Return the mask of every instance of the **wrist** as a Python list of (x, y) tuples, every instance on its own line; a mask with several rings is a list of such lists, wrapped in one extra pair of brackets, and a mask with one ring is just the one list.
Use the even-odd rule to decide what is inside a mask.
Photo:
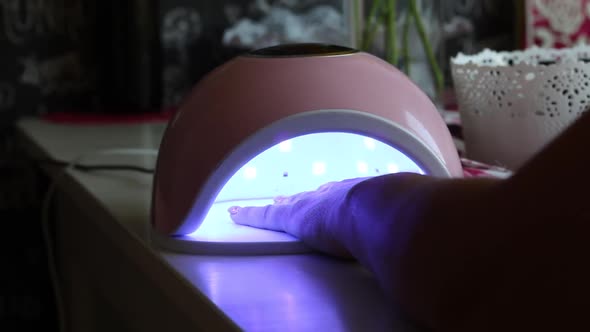
[(344, 198), (340, 209), (341, 213), (342, 227), (340, 227), (338, 236), (351, 254), (367, 267), (377, 274), (377, 270), (381, 269), (375, 261), (383, 262), (382, 256), (391, 253), (397, 253), (403, 247), (407, 237), (403, 235), (408, 231), (407, 226), (412, 226), (416, 219), (420, 219), (423, 212), (428, 209), (423, 207), (429, 200), (424, 193), (431, 187), (431, 183), (440, 181), (439, 179), (410, 173), (399, 173), (372, 178), (359, 183), (352, 187)]

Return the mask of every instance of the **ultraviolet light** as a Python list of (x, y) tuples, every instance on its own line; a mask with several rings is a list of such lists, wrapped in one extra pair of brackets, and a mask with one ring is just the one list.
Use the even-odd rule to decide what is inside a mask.
[(255, 232), (259, 238), (261, 233), (266, 231), (234, 224), (231, 220), (227, 211), (230, 206), (263, 206), (273, 203), (273, 198), (277, 196), (293, 195), (300, 192), (314, 190), (325, 183), (353, 178), (375, 176), (399, 172), (410, 172), (424, 174), (424, 172), (413, 160), (397, 149), (378, 140), (358, 134), (337, 132), (328, 132), (303, 135), (282, 142), (267, 149), (244, 164), (225, 184), (219, 192), (200, 227), (188, 236), (209, 241), (247, 241)]

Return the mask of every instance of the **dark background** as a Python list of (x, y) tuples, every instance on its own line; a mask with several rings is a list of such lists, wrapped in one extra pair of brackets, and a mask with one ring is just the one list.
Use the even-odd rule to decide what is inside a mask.
[[(207, 72), (245, 50), (244, 48), (223, 46), (221, 41), (225, 30), (239, 18), (247, 17), (254, 21), (259, 20), (264, 14), (254, 6), (254, 0), (223, 0), (215, 1), (193, 0), (0, 0), (0, 107), (0, 124), (11, 123), (17, 116), (62, 111), (113, 113), (133, 113), (158, 112), (165, 108), (177, 106), (191, 87)], [(445, 23), (459, 16), (474, 25), (472, 31), (457, 35), (445, 42), (443, 59), (460, 51), (471, 53), (481, 50), (484, 46), (496, 49), (511, 49), (517, 45), (515, 17), (505, 14), (514, 12), (518, 1), (503, 0), (489, 1), (448, 0), (441, 2), (441, 16)], [(304, 12), (321, 2), (342, 9), (342, 0), (306, 0), (294, 1), (268, 0), (269, 4), (279, 4), (295, 11)]]

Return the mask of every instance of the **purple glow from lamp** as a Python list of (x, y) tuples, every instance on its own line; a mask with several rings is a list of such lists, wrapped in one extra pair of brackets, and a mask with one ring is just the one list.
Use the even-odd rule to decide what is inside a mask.
[(315, 189), (325, 182), (405, 171), (444, 177), (462, 176), (460, 162), (448, 130), (428, 97), (395, 68), (371, 55), (342, 47), (312, 44), (297, 44), (264, 49), (237, 58), (215, 70), (197, 85), (169, 125), (162, 141), (154, 183), (152, 206), (152, 238), (156, 244), (172, 250), (200, 254), (274, 254), (304, 252), (308, 250), (300, 241), (284, 233), (257, 229), (233, 224), (226, 208), (233, 205), (271, 205), (273, 197)]

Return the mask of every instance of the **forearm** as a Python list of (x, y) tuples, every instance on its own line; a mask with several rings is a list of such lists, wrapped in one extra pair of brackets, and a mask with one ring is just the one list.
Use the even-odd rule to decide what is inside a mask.
[(590, 250), (590, 206), (587, 191), (590, 186), (590, 156), (587, 145), (590, 141), (590, 112), (530, 161), (511, 178), (504, 181), (482, 180), (443, 180), (411, 175), (372, 179), (354, 187), (347, 199), (351, 216), (338, 236), (354, 257), (374, 272), (385, 290), (414, 318), (432, 327), (454, 330), (497, 330), (507, 326), (539, 329), (572, 326), (584, 320), (583, 310), (590, 305), (590, 268), (586, 266)]
[(470, 301), (466, 298), (473, 294), (475, 284), (468, 286), (466, 266), (480, 257), (493, 241), (494, 228), (490, 222), (479, 222), (479, 213), (487, 209), (487, 201), (499, 181), (487, 179), (459, 180), (439, 179), (412, 174), (398, 174), (362, 182), (351, 190), (347, 202), (351, 217), (348, 221), (348, 228), (342, 229), (340, 235), (351, 253), (364, 265), (372, 270), (384, 288), (396, 302), (414, 318), (432, 327), (450, 323), (445, 321), (456, 319), (452, 315), (465, 309), (464, 305)]
[(498, 240), (494, 254), (486, 263), (488, 271), (486, 278), (491, 281), (485, 300), (471, 314), (472, 322), (491, 321), (487, 330), (501, 329), (501, 325), (510, 325), (515, 330), (553, 331), (560, 330), (588, 330), (587, 310), (590, 306), (590, 267), (587, 263), (590, 259), (590, 204), (588, 192), (590, 185), (590, 156), (587, 145), (590, 141), (590, 113), (587, 113), (567, 130), (532, 159), (513, 176), (502, 184), (499, 189), (497, 218), (499, 226), (504, 232)]

